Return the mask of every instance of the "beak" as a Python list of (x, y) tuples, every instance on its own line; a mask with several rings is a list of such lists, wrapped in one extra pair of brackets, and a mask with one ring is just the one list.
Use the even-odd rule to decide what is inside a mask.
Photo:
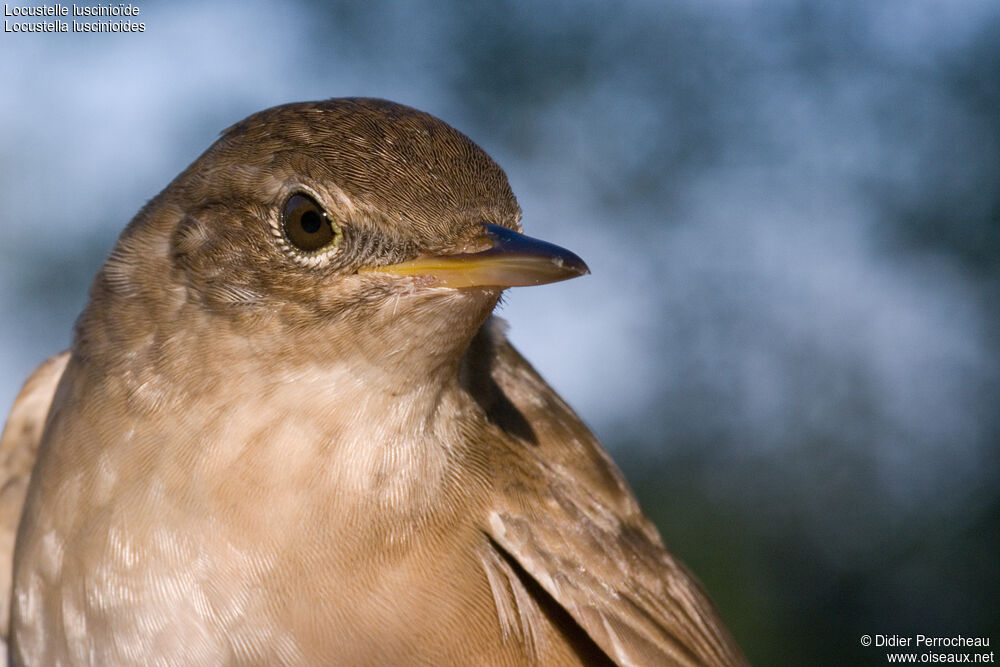
[(591, 272), (582, 259), (570, 251), (556, 245), (532, 238), (498, 225), (484, 224), (486, 236), (493, 241), (493, 246), (485, 251), (461, 254), (424, 256), (393, 265), (363, 268), (360, 272), (375, 272), (401, 276), (427, 276), (435, 279), (438, 285), (455, 288), (481, 286), (507, 287), (540, 285), (574, 278)]

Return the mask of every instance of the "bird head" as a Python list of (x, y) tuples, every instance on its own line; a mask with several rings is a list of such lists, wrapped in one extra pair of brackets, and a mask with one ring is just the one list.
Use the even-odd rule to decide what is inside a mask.
[(320, 102), (289, 104), (259, 112), (227, 129), (211, 147), (141, 211), (125, 231), (94, 286), (91, 311), (98, 316), (102, 303), (133, 311), (129, 323), (187, 322), (194, 331), (207, 322), (248, 338), (261, 336), (291, 357), (338, 354), (352, 348), (375, 364), (395, 354), (426, 356), (432, 364), (457, 356), (492, 310), (505, 287), (548, 283), (587, 274), (586, 264), (570, 251), (521, 235), (519, 207), (501, 168), (466, 136), (432, 116), (398, 104), (372, 99), (336, 99)]

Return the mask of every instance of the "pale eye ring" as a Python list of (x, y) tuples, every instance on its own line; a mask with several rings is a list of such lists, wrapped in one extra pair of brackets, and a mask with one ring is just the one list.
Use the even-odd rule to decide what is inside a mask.
[(288, 199), (282, 209), (280, 224), (282, 236), (293, 250), (310, 256), (319, 254), (336, 247), (341, 237), (340, 227), (332, 221), (326, 212), (313, 197), (303, 193), (294, 193)]

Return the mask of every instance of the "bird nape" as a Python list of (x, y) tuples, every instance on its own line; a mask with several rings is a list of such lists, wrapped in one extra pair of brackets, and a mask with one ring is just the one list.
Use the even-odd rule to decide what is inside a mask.
[(667, 551), (616, 467), (582, 422), (508, 342), (492, 311), (504, 288), (570, 279), (588, 271), (576, 254), (521, 234), (520, 210), (503, 171), (467, 137), (429, 114), (379, 99), (338, 99), (269, 108), (234, 125), (130, 221), (95, 280), (69, 350), (47, 361), (30, 378), (12, 408), (2, 439), (2, 544), (10, 619), (2, 617), (13, 664), (335, 664), (518, 665), (522, 664), (739, 665), (746, 662), (695, 578)]

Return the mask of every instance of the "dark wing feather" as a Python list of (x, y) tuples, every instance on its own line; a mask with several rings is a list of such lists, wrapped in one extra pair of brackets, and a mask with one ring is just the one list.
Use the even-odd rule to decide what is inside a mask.
[(745, 659), (694, 576), (664, 548), (655, 528), (642, 513), (621, 474), (589, 430), (492, 325), (473, 345), (492, 346), (490, 375), (495, 385), (494, 409), (507, 400), (531, 428), (507, 439), (511, 446), (500, 466), (505, 481), (486, 530), (493, 541), (552, 597), (611, 659), (622, 665), (746, 665)]
[(70, 356), (68, 350), (43, 362), (25, 382), (10, 411), (0, 441), (0, 630), (4, 654), (8, 633), (14, 544), (18, 525), (38, 447), (55, 391)]

